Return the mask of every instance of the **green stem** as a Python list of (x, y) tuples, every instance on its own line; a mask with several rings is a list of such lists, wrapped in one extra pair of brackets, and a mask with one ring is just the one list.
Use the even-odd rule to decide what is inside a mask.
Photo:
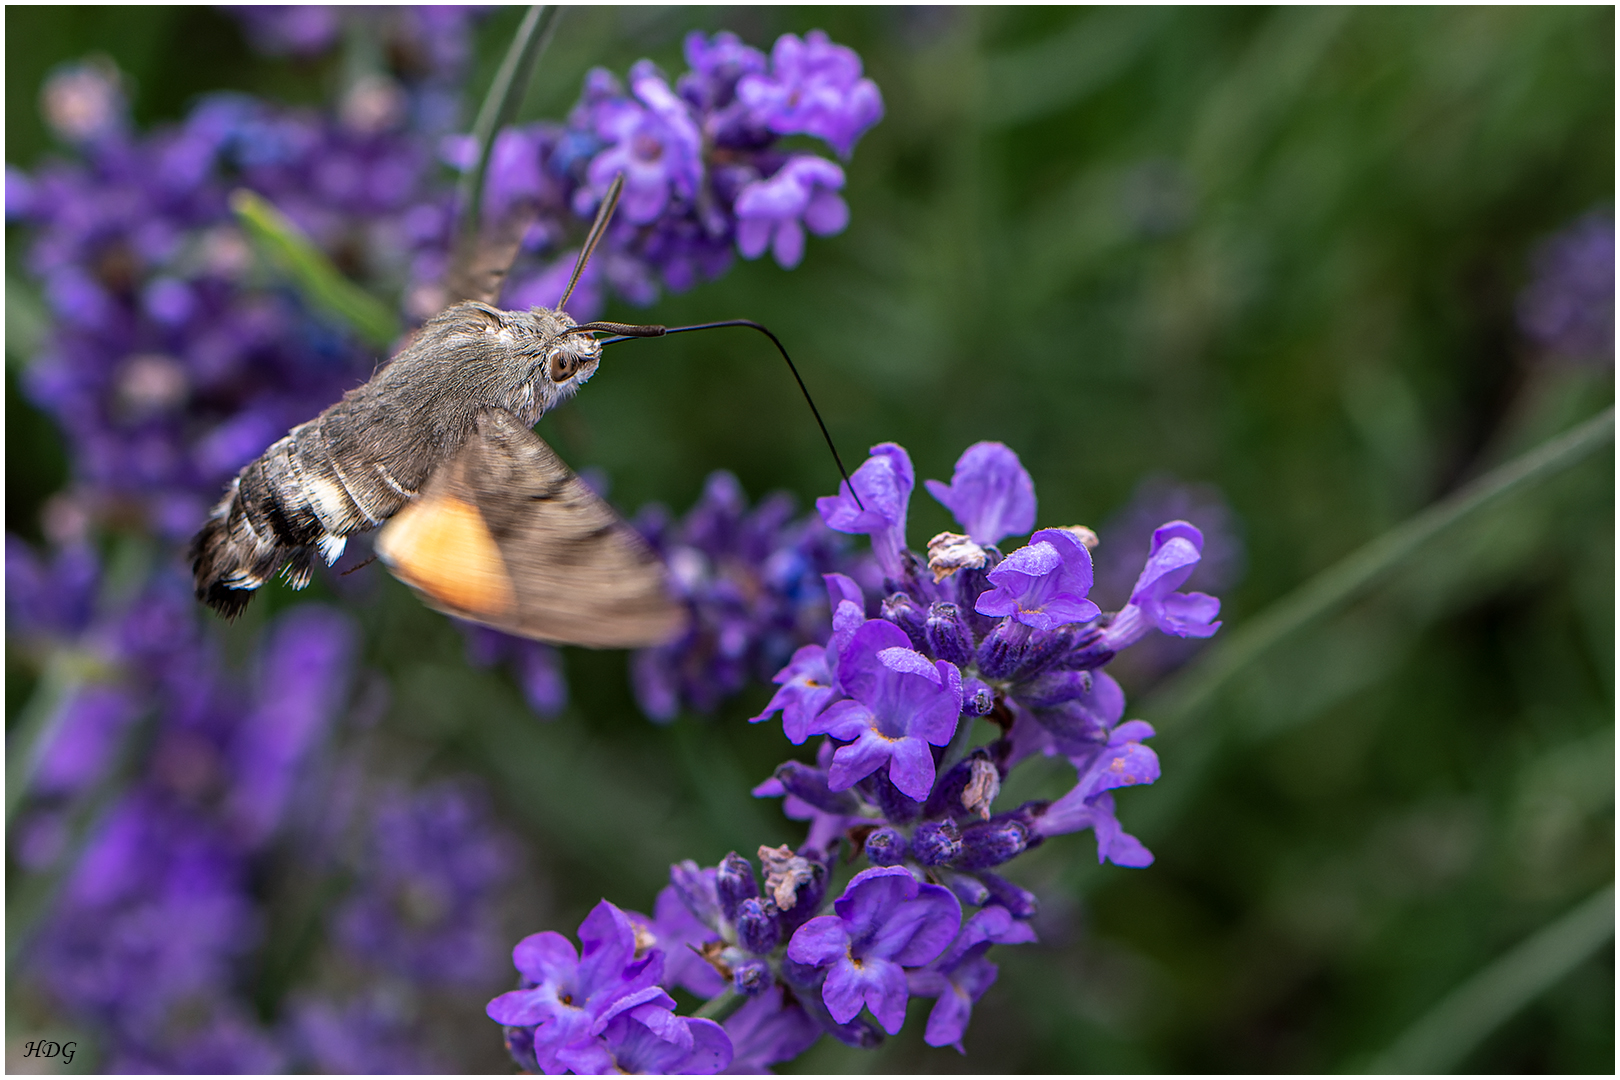
[(28, 790), (43, 753), (66, 713), (65, 706), (85, 683), (106, 674), (106, 665), (91, 654), (69, 649), (58, 649), (51, 654), (33, 694), (21, 713), (14, 732), (8, 740), (6, 772), (5, 811), (7, 826)]
[(1614, 407), (1484, 475), (1367, 544), (1219, 639), (1195, 661), (1153, 694), (1140, 712), (1163, 730), (1183, 722), (1205, 707), (1230, 679), (1276, 645), (1349, 601), (1442, 531), (1513, 492), (1570, 467), (1613, 440)]
[(697, 1018), (708, 1019), (718, 1022), (722, 1022), (738, 1010), (748, 1000), (731, 987), (727, 987), (721, 993), (710, 999), (692, 1015)]
[(526, 13), (479, 110), (473, 131), (478, 149), (476, 167), (463, 177), (459, 190), (461, 211), (458, 233), (463, 238), (475, 235), (480, 225), (482, 199), (488, 165), (496, 133), (512, 121), (522, 101), (538, 61), (553, 35), (561, 7), (553, 5), (532, 5)]
[(1567, 975), (1614, 936), (1615, 894), (1612, 884), (1516, 946), (1452, 992), (1367, 1065), (1364, 1072), (1391, 1074), (1430, 1074), (1452, 1071), (1495, 1029)]

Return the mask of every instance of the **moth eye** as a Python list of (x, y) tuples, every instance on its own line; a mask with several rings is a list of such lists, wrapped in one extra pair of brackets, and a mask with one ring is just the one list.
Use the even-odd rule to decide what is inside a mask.
[(578, 366), (576, 358), (571, 353), (559, 353), (551, 358), (549, 366), (549, 373), (553, 382), (560, 382), (566, 380), (574, 374)]

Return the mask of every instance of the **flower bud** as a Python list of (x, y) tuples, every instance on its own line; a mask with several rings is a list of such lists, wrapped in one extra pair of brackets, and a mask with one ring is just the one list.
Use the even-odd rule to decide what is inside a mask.
[(769, 962), (758, 958), (751, 958), (733, 966), (733, 984), (738, 993), (746, 997), (756, 996), (768, 989), (774, 981)]
[(774, 774), (786, 792), (821, 810), (834, 814), (853, 815), (858, 811), (857, 801), (850, 792), (830, 792), (826, 772), (796, 761), (789, 761), (779, 765)]
[(975, 656), (971, 632), (961, 617), (956, 605), (947, 603), (936, 603), (931, 606), (924, 628), (928, 650), (935, 658), (947, 661), (961, 667), (969, 665)]
[(925, 630), (927, 614), (908, 594), (901, 592), (891, 593), (881, 604), (881, 617), (901, 628), (912, 642), (913, 648), (919, 651), (927, 651), (928, 645)]
[(1082, 637), (1091, 637), (1093, 633), (1089, 625), (1070, 624), (1051, 629), (1032, 632), (1015, 677), (1020, 680), (1029, 680), (1056, 665), (1063, 657), (1074, 649), (1074, 643)]
[(1050, 707), (1080, 698), (1092, 692), (1093, 678), (1091, 671), (1076, 671), (1050, 671), (1029, 681), (1020, 683), (1010, 692), (1025, 706), (1034, 709)]
[(1015, 857), (1028, 847), (1029, 833), (1023, 823), (1012, 816), (972, 825), (963, 830), (961, 836), (962, 851), (952, 864), (963, 869), (977, 870), (999, 865)]
[(869, 861), (876, 866), (890, 866), (902, 864), (909, 852), (909, 844), (903, 834), (892, 828), (884, 827), (875, 830), (868, 836), (865, 845), (865, 853)]
[(670, 867), (670, 881), (682, 903), (696, 919), (711, 929), (717, 929), (720, 918), (720, 907), (713, 876), (698, 867), (695, 861), (688, 859)]
[(1020, 919), (1032, 918), (1038, 911), (1038, 901), (1034, 894), (990, 871), (978, 871), (975, 875), (989, 891), (992, 898), (1008, 909), (1011, 914)]
[(970, 717), (987, 716), (995, 709), (995, 691), (979, 679), (969, 677), (963, 680), (963, 715)]
[(977, 665), (981, 674), (990, 679), (1009, 678), (1021, 665), (1030, 634), (1030, 629), (1015, 619), (1008, 618), (1004, 620), (981, 641), (977, 651)]
[(721, 912), (729, 922), (735, 923), (741, 901), (759, 896), (758, 882), (753, 868), (749, 861), (733, 851), (727, 855), (718, 868), (716, 879), (716, 888)]
[(918, 862), (925, 866), (933, 866), (950, 862), (959, 856), (963, 848), (960, 833), (954, 822), (948, 819), (943, 821), (927, 821), (918, 826), (912, 838), (912, 852)]
[(944, 872), (941, 876), (943, 883), (957, 896), (958, 900), (966, 906), (981, 907), (991, 899), (990, 890), (976, 878), (967, 874)]
[(781, 932), (774, 904), (756, 897), (744, 898), (739, 904), (735, 921), (738, 945), (749, 952), (761, 955), (769, 955), (780, 942)]

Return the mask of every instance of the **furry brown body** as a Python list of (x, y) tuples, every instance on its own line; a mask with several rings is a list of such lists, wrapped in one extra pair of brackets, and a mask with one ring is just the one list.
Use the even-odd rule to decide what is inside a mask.
[(280, 572), (295, 589), (307, 585), (317, 552), (330, 566), (341, 555), (348, 536), (380, 526), (414, 498), (435, 470), (461, 449), (485, 409), (503, 409), (526, 427), (569, 396), (595, 371), (601, 348), (588, 334), (556, 335), (576, 324), (566, 313), (539, 308), (511, 313), (470, 301), (449, 308), (421, 328), (412, 342), (368, 382), (353, 390), (314, 419), (295, 428), (242, 470), (191, 544), (197, 598), (229, 618), (241, 613), (255, 591)]

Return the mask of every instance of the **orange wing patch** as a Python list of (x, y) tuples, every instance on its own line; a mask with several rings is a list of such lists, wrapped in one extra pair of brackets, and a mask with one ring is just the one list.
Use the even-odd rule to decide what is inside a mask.
[(417, 498), (394, 516), (377, 536), (376, 549), (379, 556), (399, 578), (445, 606), (482, 617), (510, 615), (517, 606), (509, 573), (496, 543), (476, 506), (449, 495)]

